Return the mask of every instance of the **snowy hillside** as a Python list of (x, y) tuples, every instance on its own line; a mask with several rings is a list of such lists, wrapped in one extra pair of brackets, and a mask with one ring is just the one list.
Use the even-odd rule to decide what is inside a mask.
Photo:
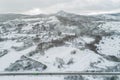
[[(1, 66), (0, 67), (0, 71), (11, 71), (9, 72), (18, 71), (30, 71), (51, 72), (63, 72), (67, 71), (96, 72), (105, 72), (103, 71), (112, 72), (119, 72), (120, 70), (119, 64), (120, 60), (120, 22), (118, 18), (116, 21), (116, 15), (103, 15), (106, 17), (94, 16), (77, 15), (75, 14), (69, 13), (62, 11), (59, 12), (55, 14), (45, 15), (42, 14), (34, 16), (25, 15), (21, 15), (17, 14), (18, 17), (15, 18), (9, 15), (11, 19), (5, 19), (5, 21), (1, 21), (0, 24), (0, 62)], [(91, 76), (76, 76), (79, 78), (73, 79), (69, 76), (67, 76), (62, 79), (65, 80), (108, 80), (107, 77), (100, 78)], [(109, 80), (113, 80), (111, 78), (116, 76), (111, 76), (110, 75)]]

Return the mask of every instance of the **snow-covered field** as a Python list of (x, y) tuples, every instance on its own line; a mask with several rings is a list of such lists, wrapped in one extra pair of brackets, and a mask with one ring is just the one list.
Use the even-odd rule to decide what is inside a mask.
[(103, 38), (100, 42), (98, 46), (98, 48), (101, 54), (109, 55), (113, 55), (119, 57), (120, 57), (120, 36), (114, 35), (116, 36), (104, 37)]
[(99, 75), (90, 76), (92, 75), (87, 76), (89, 75), (84, 75), (83, 77), (79, 77), (79, 75), (75, 75), (73, 76), (68, 76), (70, 77), (62, 76), (2, 76), (1, 75), (0, 80), (115, 80), (119, 78), (120, 76), (115, 76), (115, 77), (111, 75), (110, 76), (108, 75), (101, 75), (103, 76)]
[(65, 78), (62, 76), (0, 76), (0, 80), (63, 80)]
[(15, 43), (12, 41), (8, 41), (0, 43), (1, 46), (2, 44), (2, 49), (9, 49), (9, 53), (5, 55), (5, 56), (0, 58), (0, 62), (1, 66), (0, 67), (0, 71), (4, 71), (4, 69), (8, 67), (11, 63), (13, 63), (17, 60), (19, 60), (21, 56), (35, 49), (35, 46), (29, 48), (25, 50), (18, 52), (14, 51), (16, 50), (11, 49), (11, 46), (16, 45), (21, 45), (17, 43)]

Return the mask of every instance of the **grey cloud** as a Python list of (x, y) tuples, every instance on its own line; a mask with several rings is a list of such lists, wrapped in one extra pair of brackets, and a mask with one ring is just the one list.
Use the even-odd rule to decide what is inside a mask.
[(28, 10), (35, 8), (42, 8), (49, 7), (49, 6), (61, 3), (69, 1), (70, 0), (0, 0), (0, 11), (3, 12), (1, 11), (6, 12), (18, 12)]
[(120, 0), (75, 0), (67, 3), (59, 4), (58, 4), (51, 7), (51, 10), (55, 11), (53, 10), (59, 10), (60, 9), (65, 10), (71, 12), (69, 11), (78, 13), (87, 12), (104, 12), (116, 10), (120, 9)]
[(95, 12), (100, 11), (98, 12), (107, 11), (120, 10), (120, 0), (0, 0), (0, 12), (21, 12), (30, 10), (34, 8), (38, 8), (44, 12), (55, 12), (60, 10), (64, 10), (70, 12), (80, 13), (85, 12)]

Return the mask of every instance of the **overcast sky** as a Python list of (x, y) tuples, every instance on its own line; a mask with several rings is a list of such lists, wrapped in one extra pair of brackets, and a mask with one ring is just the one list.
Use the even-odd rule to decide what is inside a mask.
[(19, 13), (32, 14), (47, 13), (54, 13), (58, 11), (63, 10), (69, 12), (80, 14), (87, 13), (96, 13), (111, 12), (120, 12), (120, 0), (0, 0), (0, 13), (6, 13), (10, 12), (10, 13), (14, 12)]

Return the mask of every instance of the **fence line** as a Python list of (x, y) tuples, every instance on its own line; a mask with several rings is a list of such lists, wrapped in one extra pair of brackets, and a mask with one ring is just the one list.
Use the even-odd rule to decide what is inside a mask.
[(0, 72), (0, 76), (11, 76), (24, 75), (37, 75), (35, 76), (40, 75), (120, 75), (120, 72)]

